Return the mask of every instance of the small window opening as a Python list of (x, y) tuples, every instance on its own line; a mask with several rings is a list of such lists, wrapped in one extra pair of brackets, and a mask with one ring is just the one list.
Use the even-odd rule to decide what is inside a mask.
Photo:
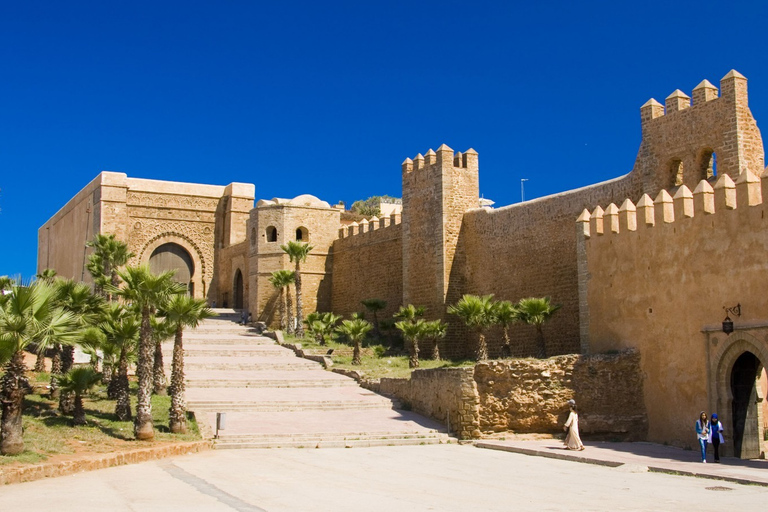
[(308, 230), (304, 227), (300, 227), (296, 229), (296, 239), (297, 241), (308, 242)]
[(706, 150), (701, 154), (700, 167), (700, 179), (711, 180), (717, 177), (717, 170), (716, 153), (710, 150)]
[(273, 226), (269, 226), (266, 230), (266, 234), (267, 242), (277, 242), (277, 231), (275, 227)]
[(682, 160), (677, 159), (672, 161), (670, 170), (672, 175), (674, 178), (674, 186), (679, 186), (683, 185), (684, 174), (683, 169), (683, 164)]

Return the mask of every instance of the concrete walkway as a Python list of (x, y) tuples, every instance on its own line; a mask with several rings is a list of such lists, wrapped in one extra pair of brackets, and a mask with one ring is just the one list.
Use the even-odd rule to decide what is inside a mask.
[(585, 442), (586, 449), (582, 451), (572, 451), (563, 449), (563, 443), (557, 439), (516, 441), (485, 440), (474, 443), (477, 447), (543, 457), (614, 467), (623, 467), (628, 470), (641, 472), (648, 471), (693, 476), (746, 484), (768, 486), (768, 460), (743, 460), (731, 457), (721, 457), (721, 464), (712, 463), (712, 453), (709, 454), (709, 462), (705, 464), (700, 461), (698, 452), (650, 443)]
[[(397, 402), (362, 388), (352, 379), (323, 369), (319, 363), (296, 357), (292, 351), (238, 323), (240, 315), (233, 310), (218, 310), (219, 317), (205, 321), (196, 329), (185, 334), (185, 371), (187, 379), (186, 397), (188, 409), (195, 412), (205, 434), (212, 437), (216, 431), (216, 413), (226, 413), (226, 423), (215, 442), (215, 448), (342, 447), (446, 443), (451, 439), (440, 424), (411, 412), (397, 410)], [(164, 361), (170, 366), (173, 345), (170, 340), (164, 347)]]

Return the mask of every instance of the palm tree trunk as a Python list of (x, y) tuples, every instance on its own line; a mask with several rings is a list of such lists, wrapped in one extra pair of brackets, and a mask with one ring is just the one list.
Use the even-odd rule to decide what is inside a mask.
[(131, 411), (129, 389), (128, 373), (127, 352), (125, 348), (122, 348), (120, 353), (117, 374), (112, 380), (114, 384), (114, 396), (116, 400), (115, 414), (119, 420), (124, 421), (130, 420), (132, 415)]
[(503, 334), (505, 342), (502, 348), (502, 358), (506, 358), (511, 357), (511, 344), (509, 334), (509, 329), (507, 325), (503, 325)]
[(377, 339), (378, 340), (382, 339), (381, 338), (381, 333), (377, 316), (377, 311), (373, 309), (373, 318), (374, 332)]
[[(119, 288), (120, 284), (120, 279), (117, 272), (117, 268), (113, 268), (110, 273), (111, 275), (111, 283), (114, 288)], [(113, 301), (113, 296), (110, 292), (107, 295), (107, 300), (111, 302)]]
[(154, 430), (151, 406), (153, 367), (153, 354), (152, 333), (150, 321), (150, 307), (144, 307), (142, 312), (137, 369), (138, 384), (136, 416), (134, 422), (134, 433), (137, 440), (152, 440), (154, 436)]
[(478, 342), (476, 350), (476, 361), (484, 361), (488, 359), (488, 355), (487, 346), (485, 339), (484, 333), (482, 331), (478, 331)]
[(162, 348), (162, 343), (159, 339), (155, 344), (154, 351), (153, 380), (153, 390), (154, 394), (163, 396), (167, 394), (167, 379), (164, 370), (164, 366)]
[(296, 299), (296, 337), (300, 338), (304, 338), (303, 317), (301, 282), (301, 278), (299, 262), (296, 262), (295, 277)]
[(287, 319), (287, 323), (288, 323), (286, 331), (289, 334), (294, 334), (294, 323), (292, 303), (290, 291), (290, 286), (286, 286), (286, 303), (287, 313), (286, 312)]
[(44, 372), (45, 372), (45, 355), (44, 351), (38, 351), (34, 368), (34, 371), (39, 373)]
[(50, 391), (49, 396), (52, 400), (58, 398), (59, 394), (58, 387), (58, 381), (56, 380), (56, 376), (61, 375), (61, 345), (57, 344), (54, 347), (54, 354), (52, 358), (51, 368)]
[(286, 312), (286, 300), (285, 287), (281, 287), (280, 292), (280, 303), (279, 307), (280, 321), (280, 326), (282, 331), (286, 332), (287, 325)]
[(411, 341), (409, 356), (409, 368), (419, 368), (419, 360), (418, 353), (419, 355), (418, 339), (414, 337)]
[(184, 372), (183, 335), (183, 331), (180, 325), (176, 332), (174, 343), (171, 377), (171, 404), (169, 412), (169, 428), (172, 433), (184, 434), (187, 432), (186, 415)]
[(22, 418), (24, 396), (30, 387), (25, 376), (26, 368), (24, 362), (24, 351), (17, 351), (5, 367), (5, 373), (2, 379), (2, 389), (0, 393), (0, 402), (2, 406), (2, 416), (0, 420), (0, 453), (4, 455), (15, 455), (23, 452), (24, 448)]
[(105, 361), (102, 366), (103, 371), (102, 374), (102, 381), (105, 386), (107, 390), (107, 396), (110, 400), (114, 398), (109, 394), (109, 388), (111, 385), (114, 375), (114, 365)]
[(80, 394), (75, 394), (74, 402), (73, 421), (73, 425), (78, 426), (86, 424), (86, 420), (82, 397)]
[(433, 340), (433, 342), (432, 359), (438, 361), (442, 360), (441, 359), (439, 349), (439, 342), (437, 338)]
[[(59, 409), (62, 414), (68, 415), (74, 413), (74, 394), (70, 392), (64, 392), (62, 391), (59, 396)], [(64, 346), (62, 350), (61, 367), (61, 374), (65, 374), (70, 371), (74, 364), (74, 346)]]
[(353, 355), (352, 364), (355, 365), (361, 365), (361, 353), (360, 340), (355, 338), (354, 343)]
[(548, 358), (547, 357), (546, 345), (545, 343), (542, 326), (540, 325), (536, 325), (537, 337), (536, 335), (537, 343), (537, 358), (542, 359)]

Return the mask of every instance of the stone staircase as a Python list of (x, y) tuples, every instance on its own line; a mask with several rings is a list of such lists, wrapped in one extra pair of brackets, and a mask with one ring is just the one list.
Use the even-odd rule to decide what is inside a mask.
[[(238, 323), (241, 314), (234, 310), (217, 309), (219, 316), (205, 321), (195, 330), (184, 333), (187, 408), (194, 412), (204, 434), (214, 436), (216, 432), (216, 413), (226, 413), (225, 429), (219, 431), (214, 443), (215, 448), (352, 447), (446, 443), (452, 440), (440, 424), (411, 412), (398, 410), (395, 401), (362, 388), (352, 379), (323, 369), (320, 364), (297, 357), (292, 351)], [(172, 346), (172, 340), (164, 346), (166, 364), (170, 365)]]

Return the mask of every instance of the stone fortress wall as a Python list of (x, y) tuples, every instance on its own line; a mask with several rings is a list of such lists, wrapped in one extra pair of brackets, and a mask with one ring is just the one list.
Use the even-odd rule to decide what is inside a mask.
[[(708, 180), (701, 180), (693, 192), (684, 184), (670, 191), (663, 190), (653, 199), (647, 194), (634, 200), (626, 198), (619, 207), (614, 203), (583, 212), (576, 223), (585, 248), (581, 259), (586, 271), (579, 277), (583, 291), (582, 316), (590, 318), (581, 343), (590, 353), (620, 348), (636, 348), (642, 355), (641, 368), (646, 377), (645, 394), (650, 426), (649, 439), (657, 441), (670, 441), (682, 445), (692, 445), (691, 425), (700, 410), (717, 412), (728, 429), (732, 423), (732, 396), (730, 385), (734, 362), (729, 355), (749, 350), (768, 365), (768, 279), (766, 257), (768, 253), (767, 205), (768, 193), (768, 171), (759, 179), (751, 172), (742, 172), (735, 184), (728, 174), (721, 174), (713, 187)], [(725, 315), (723, 308), (741, 304), (741, 316), (736, 319), (736, 330), (728, 336), (722, 332), (720, 323)]]

